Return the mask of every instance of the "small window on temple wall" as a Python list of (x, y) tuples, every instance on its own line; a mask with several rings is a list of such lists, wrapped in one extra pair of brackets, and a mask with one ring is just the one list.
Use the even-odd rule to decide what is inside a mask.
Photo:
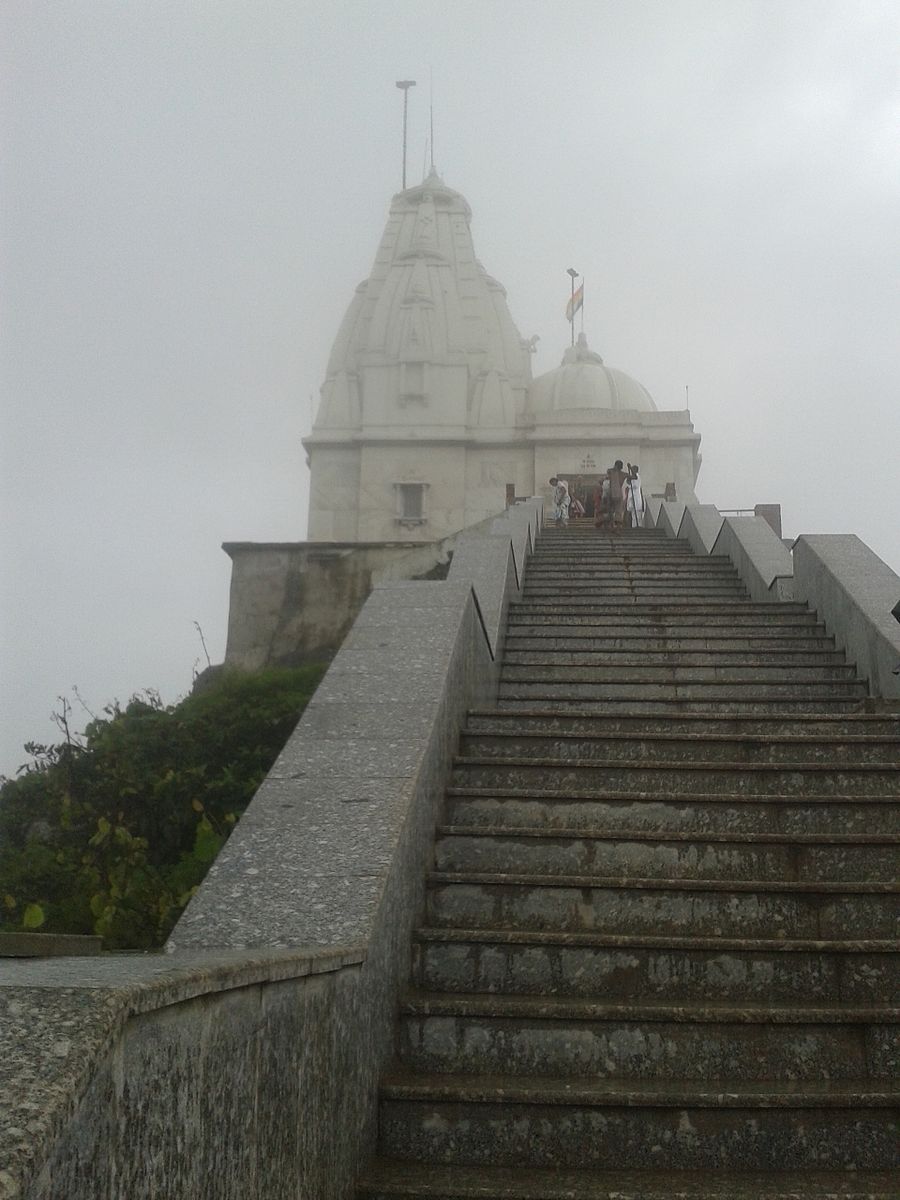
[(395, 488), (397, 512), (396, 519), (400, 524), (416, 525), (424, 523), (427, 519), (425, 513), (425, 490), (428, 485), (421, 483), (396, 483)]

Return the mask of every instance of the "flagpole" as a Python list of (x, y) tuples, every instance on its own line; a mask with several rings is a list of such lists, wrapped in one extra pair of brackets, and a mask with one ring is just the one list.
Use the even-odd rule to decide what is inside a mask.
[(575, 343), (574, 324), (574, 318), (575, 316), (574, 307), (575, 283), (578, 273), (574, 268), (568, 268), (566, 273), (570, 276), (571, 288), (570, 308), (571, 312), (570, 318), (571, 336), (571, 345), (573, 348)]

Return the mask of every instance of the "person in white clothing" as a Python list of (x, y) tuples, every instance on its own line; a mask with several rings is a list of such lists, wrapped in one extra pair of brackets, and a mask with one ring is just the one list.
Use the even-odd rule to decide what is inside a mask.
[(644, 501), (641, 484), (638, 465), (629, 463), (627, 480), (625, 486), (626, 511), (630, 516), (632, 528), (642, 525), (644, 516)]
[(571, 502), (567, 481), (556, 477), (551, 477), (549, 481), (554, 490), (553, 497), (555, 509), (555, 521), (558, 526), (564, 526), (568, 524), (570, 502)]

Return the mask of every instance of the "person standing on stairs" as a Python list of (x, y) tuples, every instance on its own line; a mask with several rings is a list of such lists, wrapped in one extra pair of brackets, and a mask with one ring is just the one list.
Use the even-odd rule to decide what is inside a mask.
[(558, 527), (567, 527), (569, 516), (570, 497), (567, 481), (557, 477), (551, 477), (549, 482), (554, 489), (553, 497), (555, 509), (555, 522)]
[(626, 484), (626, 511), (629, 515), (631, 527), (634, 528), (642, 525), (644, 516), (644, 503), (638, 465), (627, 463), (628, 477)]
[(598, 480), (593, 496), (594, 510), (594, 525), (599, 529), (610, 522), (610, 481), (607, 473)]
[(613, 467), (609, 469), (607, 473), (610, 484), (610, 490), (611, 522), (613, 530), (621, 529), (624, 523), (626, 474), (623, 468), (623, 460), (616, 460)]

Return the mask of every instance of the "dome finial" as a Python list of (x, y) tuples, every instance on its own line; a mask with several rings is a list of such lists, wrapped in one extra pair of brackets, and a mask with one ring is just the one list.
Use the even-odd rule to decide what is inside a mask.
[(586, 335), (583, 331), (578, 334), (576, 343), (565, 351), (562, 360), (563, 365), (578, 363), (592, 363), (602, 366), (604, 361), (601, 356), (590, 349)]

